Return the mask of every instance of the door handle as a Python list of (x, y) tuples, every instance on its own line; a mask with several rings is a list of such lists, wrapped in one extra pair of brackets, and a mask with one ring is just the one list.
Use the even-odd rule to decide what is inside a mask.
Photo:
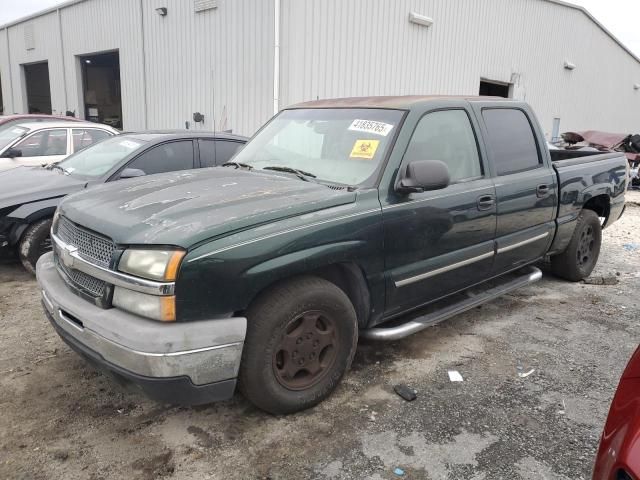
[(548, 195), (550, 191), (550, 187), (546, 184), (542, 184), (537, 186), (536, 193), (538, 197), (544, 197)]
[(479, 197), (477, 201), (477, 206), (478, 210), (482, 211), (492, 209), (495, 204), (495, 197), (492, 195), (486, 195)]

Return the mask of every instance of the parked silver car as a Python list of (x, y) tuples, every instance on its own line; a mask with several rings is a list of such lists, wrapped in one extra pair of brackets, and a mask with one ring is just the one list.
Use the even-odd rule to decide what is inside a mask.
[(42, 122), (22, 123), (0, 132), (0, 171), (6, 170), (20, 166), (35, 166), (51, 164), (62, 160), (73, 153), (99, 141), (119, 133), (115, 128), (104, 125), (87, 122), (76, 122), (54, 121), (52, 122)]

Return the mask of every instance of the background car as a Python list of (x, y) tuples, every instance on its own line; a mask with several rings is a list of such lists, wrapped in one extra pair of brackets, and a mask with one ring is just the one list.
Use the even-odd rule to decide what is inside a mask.
[(0, 171), (14, 168), (20, 166), (33, 166), (50, 164), (62, 160), (73, 153), (81, 150), (94, 143), (119, 133), (116, 129), (108, 126), (87, 122), (63, 122), (36, 122), (16, 124), (10, 128), (0, 132)]
[(594, 470), (593, 480), (640, 480), (640, 347), (638, 347), (623, 374), (612, 403), (602, 436)]
[(9, 128), (17, 124), (37, 122), (65, 121), (70, 122), (80, 122), (83, 121), (74, 117), (49, 115), (43, 114), (14, 114), (12, 115), (0, 115), (0, 132)]
[(20, 167), (0, 173), (0, 256), (12, 256), (17, 253), (25, 268), (33, 273), (36, 260), (50, 248), (49, 232), (53, 215), (58, 204), (64, 196), (89, 187), (121, 179), (159, 173), (221, 165), (229, 160), (246, 143), (247, 138), (235, 135), (191, 131), (173, 132), (129, 133), (105, 140), (69, 157), (65, 160), (47, 167)]
[(118, 116), (108, 116), (103, 119), (103, 123), (117, 129), (122, 129), (122, 122), (120, 117)]

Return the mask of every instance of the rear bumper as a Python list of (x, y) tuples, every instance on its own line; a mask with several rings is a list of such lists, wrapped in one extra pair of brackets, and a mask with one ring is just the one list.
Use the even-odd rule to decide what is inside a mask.
[(37, 263), (37, 275), (42, 294), (42, 303), (48, 318), (62, 339), (91, 363), (102, 370), (110, 372), (118, 380), (136, 385), (150, 397), (163, 402), (185, 404), (201, 404), (229, 398), (233, 395), (241, 357), (246, 327), (246, 318), (235, 318), (197, 322), (168, 324), (142, 318), (114, 308), (102, 309), (76, 296), (65, 284), (55, 268), (52, 254), (46, 254)]

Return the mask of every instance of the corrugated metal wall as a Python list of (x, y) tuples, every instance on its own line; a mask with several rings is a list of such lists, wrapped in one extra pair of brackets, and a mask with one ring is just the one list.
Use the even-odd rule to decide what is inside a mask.
[(119, 54), (121, 86), (122, 114), (125, 129), (139, 129), (145, 127), (145, 102), (143, 74), (142, 39), (142, 20), (139, 0), (91, 0), (61, 10), (62, 35), (65, 52), (65, 69), (68, 109), (78, 111), (82, 116), (82, 82), (79, 55), (83, 55), (118, 50)]
[[(187, 120), (196, 128), (215, 129), (231, 129), (238, 133), (252, 134), (272, 113), (273, 79), (273, 3), (263, 0), (221, 0), (217, 9), (195, 13), (194, 2), (185, 0), (90, 0), (60, 9), (60, 30), (57, 11), (9, 27), (9, 50), (6, 44), (6, 30), (0, 30), (0, 72), (6, 113), (26, 111), (26, 96), (21, 76), (22, 64), (43, 60), (49, 60), (52, 106), (57, 113), (73, 110), (84, 116), (81, 68), (78, 56), (117, 50), (119, 54), (123, 113), (123, 126), (125, 130), (183, 128)], [(24, 27), (32, 24), (36, 35), (36, 49), (26, 50), (24, 42)], [(205, 115), (204, 123), (194, 124), (191, 116), (196, 111)], [(159, 16), (154, 9), (162, 6), (168, 9), (167, 17)], [(12, 82), (9, 81), (9, 51), (11, 56)]]
[[(515, 84), (514, 95), (533, 104), (546, 132), (551, 132), (554, 117), (561, 118), (561, 131), (573, 129), (601, 129), (626, 132), (640, 130), (640, 92), (633, 89), (633, 83), (640, 82), (640, 63), (634, 59), (580, 11), (538, 0), (395, 0), (382, 2), (374, 0), (283, 0), (282, 76), (281, 99), (283, 105), (319, 98), (347, 96), (413, 94), (449, 94), (478, 95), (480, 78)], [(409, 23), (408, 16), (411, 10), (432, 18), (435, 24), (428, 28)], [(575, 63), (577, 67), (573, 72), (564, 69), (565, 59)]]
[[(27, 111), (26, 96), (22, 94), (25, 88), (23, 70), (20, 65), (44, 61), (48, 62), (52, 100), (52, 110), (65, 112), (63, 102), (53, 102), (53, 98), (59, 99), (63, 97), (64, 81), (62, 74), (62, 52), (58, 30), (58, 14), (54, 12), (36, 18), (26, 24), (19, 24), (7, 30), (0, 31), (1, 41), (5, 44), (0, 66), (0, 73), (2, 77), (3, 98), (6, 112), (22, 112)], [(33, 49), (27, 49), (25, 34), (25, 27), (30, 25), (33, 30)], [(10, 56), (11, 64), (11, 70), (8, 63), (8, 56)], [(9, 86), (13, 86), (12, 91)], [(11, 74), (9, 79), (9, 70)]]
[[(633, 90), (633, 83), (640, 83), (640, 64), (579, 10), (539, 0), (310, 0), (282, 0), (280, 106), (306, 100), (342, 96), (433, 93), (476, 95), (482, 78), (514, 84), (514, 96), (532, 103), (547, 133), (551, 132), (554, 117), (561, 118), (560, 130), (599, 129), (631, 132), (640, 129), (640, 91)], [(273, 85), (273, 0), (218, 0), (218, 8), (196, 14), (192, 0), (87, 0), (18, 24), (0, 31), (0, 72), (6, 112), (24, 111), (25, 103), (21, 64), (44, 60), (49, 62), (53, 109), (60, 113), (68, 109), (81, 111), (82, 94), (78, 56), (118, 49), (120, 56), (124, 129), (182, 128), (197, 110), (205, 115), (204, 129), (229, 129), (249, 135), (272, 115)], [(428, 28), (409, 23), (408, 14), (412, 11), (434, 18), (434, 25)], [(24, 26), (34, 25), (35, 50), (25, 49)], [(565, 59), (577, 64), (574, 72), (563, 69)], [(162, 17), (154, 10), (166, 6), (169, 15)]]
[[(193, 2), (182, 0), (144, 0), (147, 67), (147, 81), (149, 104), (149, 128), (184, 128), (185, 121), (192, 121), (192, 115), (195, 111), (205, 114), (205, 122), (195, 128), (214, 129), (220, 130), (228, 129), (247, 134), (253, 133), (272, 114), (273, 28), (273, 13), (272, 2), (261, 0), (221, 0), (217, 9), (194, 14)], [(164, 18), (155, 13), (155, 7), (166, 6), (169, 14)]]

